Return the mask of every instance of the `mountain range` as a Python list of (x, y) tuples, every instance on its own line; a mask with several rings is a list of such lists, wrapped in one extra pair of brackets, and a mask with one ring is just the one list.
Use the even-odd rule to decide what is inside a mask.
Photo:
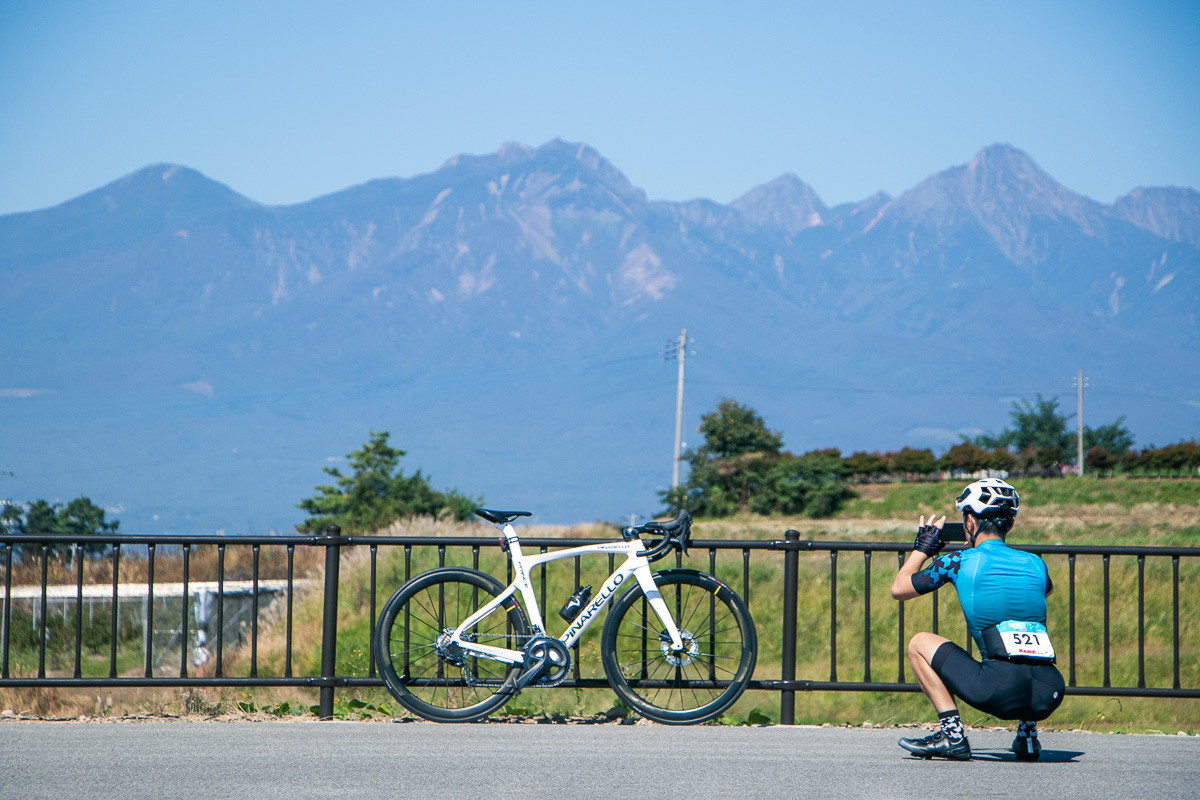
[(1002, 429), (1014, 400), (1056, 396), (1064, 413), (1075, 413), (1075, 372), (1086, 374), (1084, 423), (1098, 427), (1122, 416), (1142, 447), (1200, 437), (1200, 193), (1190, 188), (1142, 187), (1107, 206), (1065, 188), (1016, 147), (997, 144), (893, 197), (883, 193), (831, 208), (801, 179), (788, 173), (730, 202), (650, 200), (594, 148), (555, 139), (537, 148), (509, 143), (493, 154), (456, 156), (430, 174), (373, 181), (293, 206), (264, 206), (183, 165), (152, 165), (53, 208), (0, 217), (0, 497), (65, 501), (82, 494), (110, 510), (128, 532), (287, 531), (303, 517), (295, 506), (375, 430), (389, 430), (407, 473), (420, 469), (435, 486), (480, 496), (491, 506), (531, 509), (545, 522), (569, 522), (653, 514), (671, 477), (677, 368), (663, 353), (687, 329), (684, 438), (723, 397), (751, 405), (794, 453), (824, 446), (856, 451), (928, 447), (939, 453), (965, 435)]

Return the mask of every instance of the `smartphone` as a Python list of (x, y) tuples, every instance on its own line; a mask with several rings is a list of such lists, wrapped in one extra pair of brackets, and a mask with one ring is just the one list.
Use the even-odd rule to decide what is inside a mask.
[(965, 542), (965, 535), (963, 523), (959, 522), (947, 522), (942, 527), (939, 538), (944, 542)]

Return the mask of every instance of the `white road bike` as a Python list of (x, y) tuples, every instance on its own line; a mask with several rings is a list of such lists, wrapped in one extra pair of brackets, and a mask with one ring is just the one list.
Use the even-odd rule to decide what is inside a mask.
[[(650, 563), (677, 549), (686, 555), (692, 518), (685, 510), (671, 523), (653, 522), (623, 530), (621, 539), (524, 556), (513, 521), (531, 512), (478, 509), (475, 513), (502, 531), (501, 545), (511, 557), (514, 579), (507, 587), (485, 573), (462, 567), (439, 568), (414, 577), (399, 589), (384, 606), (374, 636), (377, 666), (389, 691), (405, 709), (437, 723), (479, 720), (504, 705), (526, 687), (556, 686), (570, 676), (573, 646), (614, 597), (603, 629), (599, 648), (606, 679), (620, 700), (642, 716), (668, 725), (704, 722), (729, 708), (743, 693), (751, 679), (757, 655), (756, 629), (744, 602), (728, 586), (709, 574), (689, 569), (651, 570)], [(529, 574), (542, 563), (591, 554), (626, 556), (592, 599), (582, 588), (572, 599), (579, 610), (572, 619), (566, 607), (562, 612), (569, 625), (559, 638), (548, 635)]]

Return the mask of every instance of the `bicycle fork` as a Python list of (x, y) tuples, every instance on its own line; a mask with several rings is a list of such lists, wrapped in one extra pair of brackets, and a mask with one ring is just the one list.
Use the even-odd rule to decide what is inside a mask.
[(646, 598), (655, 613), (664, 626), (670, 639), (672, 651), (678, 652), (685, 649), (680, 630), (665, 601), (658, 589), (647, 563), (639, 566), (635, 573)]

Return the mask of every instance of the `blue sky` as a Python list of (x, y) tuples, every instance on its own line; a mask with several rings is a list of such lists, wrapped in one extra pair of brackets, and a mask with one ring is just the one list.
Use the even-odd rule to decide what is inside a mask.
[(1138, 185), (1200, 186), (1200, 3), (1196, 2), (746, 2), (441, 2), (191, 2), (6, 0), (0, 4), (0, 214), (55, 205), (151, 163), (184, 163), (260, 202), (286, 205), (372, 179), (430, 172), (456, 153), (491, 153), (507, 140), (537, 145), (555, 137), (592, 144), (653, 199), (681, 200), (704, 196), (723, 203), (788, 171), (800, 176), (830, 204), (860, 199), (880, 190), (898, 194), (934, 172), (962, 163), (988, 144), (1005, 141), (1027, 152), (1065, 186), (1107, 203)]

